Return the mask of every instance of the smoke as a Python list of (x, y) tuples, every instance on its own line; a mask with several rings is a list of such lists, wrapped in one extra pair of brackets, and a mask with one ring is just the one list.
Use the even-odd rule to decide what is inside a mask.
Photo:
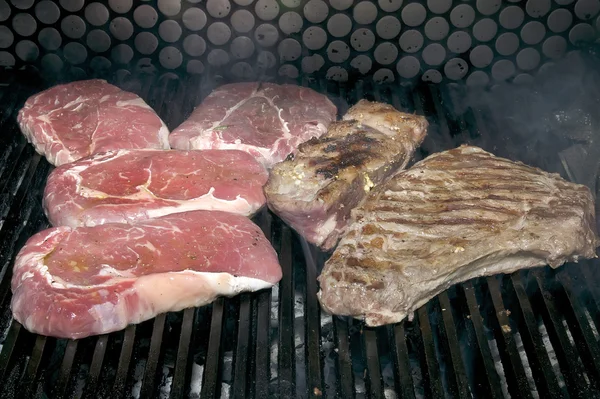
[(561, 60), (539, 72), (529, 84), (502, 83), (487, 90), (455, 86), (451, 93), (452, 104), (458, 104), (453, 111), (460, 115), (466, 108), (481, 109), (488, 119), (491, 141), (485, 141), (481, 147), (494, 152), (496, 146), (502, 147), (501, 155), (555, 172), (565, 169), (568, 177), (595, 190), (595, 182), (600, 160), (600, 67), (599, 45), (595, 44), (569, 53)]

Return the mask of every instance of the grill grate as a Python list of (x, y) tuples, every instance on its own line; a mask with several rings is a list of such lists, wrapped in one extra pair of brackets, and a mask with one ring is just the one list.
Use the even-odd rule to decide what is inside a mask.
[[(600, 279), (595, 271), (598, 261), (587, 261), (553, 270), (546, 268), (473, 280), (451, 287), (417, 311), (412, 321), (379, 328), (365, 328), (360, 322), (322, 314), (316, 299), (316, 277), (325, 258), (267, 211), (255, 218), (278, 252), (284, 273), (282, 281), (273, 290), (218, 300), (210, 306), (166, 314), (114, 334), (71, 341), (32, 335), (10, 317), (10, 276), (15, 254), (30, 236), (48, 225), (41, 206), (41, 196), (50, 165), (27, 145), (15, 122), (16, 112), (28, 96), (42, 87), (35, 79), (17, 72), (0, 89), (0, 292), (0, 397), (107, 398), (139, 397), (262, 398), (274, 397), (409, 398), (432, 397), (464, 398), (469, 397), (501, 398), (600, 397), (600, 372), (599, 319)], [(413, 91), (407, 87), (372, 88), (359, 82), (353, 87), (338, 87), (317, 81), (301, 82), (335, 98), (341, 112), (358, 98), (364, 97), (388, 102), (399, 108), (418, 111), (430, 117), (431, 130), (418, 157), (468, 141), (510, 158), (489, 116), (482, 110), (472, 109), (461, 115), (453, 115), (444, 105), (447, 100), (443, 89), (423, 86)], [(194, 77), (187, 80), (145, 77), (115, 82), (143, 96), (173, 129), (212, 88)]]

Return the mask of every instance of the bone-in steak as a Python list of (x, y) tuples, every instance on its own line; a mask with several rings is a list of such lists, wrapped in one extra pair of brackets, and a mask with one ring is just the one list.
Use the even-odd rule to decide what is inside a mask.
[(318, 137), (325, 133), (329, 124), (335, 120), (337, 111), (335, 105), (325, 96), (311, 89), (294, 85), (250, 82), (224, 85), (213, 91), (193, 112), (188, 119), (172, 132), (169, 138), (171, 147), (184, 150), (195, 149), (236, 149), (249, 152), (268, 168), (296, 150), (299, 144), (313, 137)]
[(594, 202), (588, 187), (565, 181), (558, 175), (495, 156), (476, 147), (462, 146), (452, 150), (434, 154), (407, 170), (399, 173), (371, 194), (362, 206), (353, 211), (353, 221), (320, 275), (319, 299), (324, 309), (334, 314), (364, 318), (368, 325), (374, 326), (401, 321), (440, 292), (452, 285), (474, 277), (505, 273), (547, 264), (555, 268), (566, 262), (596, 257), (595, 250), (600, 243), (595, 226)]
[(169, 149), (168, 136), (170, 131), (150, 106), (134, 93), (127, 92), (100, 79), (93, 79), (58, 85), (30, 97), (18, 114), (18, 120), (21, 130), (29, 142), (33, 144), (37, 152), (45, 156), (51, 164), (57, 166), (77, 160), (92, 154), (111, 150), (126, 149)]
[(236, 150), (200, 150), (186, 151), (136, 150), (119, 150), (95, 155), (57, 168), (50, 174), (44, 193), (44, 208), (50, 222), (55, 226), (92, 226), (107, 223), (126, 223), (194, 210), (220, 210), (251, 216), (265, 204), (263, 187), (268, 177), (268, 171), (251, 154)]
[(11, 306), (15, 319), (33, 333), (73, 339), (120, 330), (129, 324), (142, 322), (164, 312), (208, 304), (218, 296), (231, 296), (247, 291), (254, 291), (270, 287), (279, 281), (282, 274), (276, 253), (260, 229), (246, 217), (230, 213), (217, 211), (194, 211), (131, 224), (111, 224), (73, 229), (66, 227), (51, 228), (33, 235), (19, 253), (15, 263), (12, 284), (13, 296)]
[(293, 158), (275, 165), (271, 171), (265, 190), (269, 207), (310, 242), (328, 250), (334, 247), (343, 233), (350, 216), (350, 211), (361, 203), (373, 187), (383, 182), (399, 170), (404, 169), (425, 136), (428, 124), (424, 117), (399, 112), (389, 105), (361, 100), (344, 117), (345, 121), (333, 123), (326, 134), (300, 145), (297, 153)]

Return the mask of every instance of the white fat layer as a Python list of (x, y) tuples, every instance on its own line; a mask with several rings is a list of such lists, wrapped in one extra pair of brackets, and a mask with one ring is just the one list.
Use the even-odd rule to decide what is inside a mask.
[(316, 234), (315, 240), (315, 244), (320, 245), (324, 242), (335, 229), (337, 225), (337, 216), (335, 213), (328, 218), (328, 219), (321, 223), (320, 222), (315, 230)]

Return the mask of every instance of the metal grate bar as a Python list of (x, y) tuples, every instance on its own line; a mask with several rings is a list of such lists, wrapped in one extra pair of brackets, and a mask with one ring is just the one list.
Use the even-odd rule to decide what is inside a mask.
[[(254, 399), (265, 399), (269, 397), (270, 365), (270, 328), (271, 290), (263, 290), (257, 294), (256, 329), (255, 365), (255, 374), (253, 379), (254, 389)], [(272, 242), (272, 230), (271, 228), (273, 220), (266, 207), (259, 215), (257, 221), (263, 232), (268, 239)]]
[(562, 270), (557, 275), (562, 284), (571, 307), (564, 313), (567, 319), (575, 336), (574, 338), (579, 348), (587, 370), (590, 375), (591, 384), (597, 387), (600, 376), (600, 350), (596, 339), (586, 316), (583, 310), (587, 308), (580, 299), (585, 295), (576, 295), (574, 284), (571, 276), (569, 273), (573, 270)]
[(66, 393), (67, 393), (66, 389), (69, 382), (74, 359), (77, 351), (78, 341), (76, 340), (69, 340), (66, 347), (62, 363), (60, 369), (58, 379), (54, 388), (53, 395), (56, 398), (60, 398), (65, 397)]
[(180, 338), (178, 346), (177, 355), (174, 374), (170, 393), (170, 397), (174, 399), (182, 397), (187, 394), (185, 385), (190, 375), (191, 369), (190, 345), (193, 331), (195, 314), (196, 312), (194, 308), (189, 308), (184, 310)]
[(519, 272), (513, 273), (511, 277), (514, 289), (516, 293), (519, 304), (521, 316), (526, 327), (520, 329), (525, 348), (528, 352), (528, 357), (532, 365), (532, 371), (538, 389), (544, 397), (557, 397), (561, 395), (562, 391), (559, 386), (558, 382), (538, 328), (538, 324), (532, 307), (526, 292), (524, 284)]
[(554, 299), (552, 294), (548, 289), (542, 270), (535, 270), (531, 272), (538, 284), (543, 302), (540, 302), (546, 307), (542, 307), (543, 312), (549, 322), (545, 323), (550, 339), (555, 350), (560, 367), (565, 379), (566, 384), (569, 391), (574, 397), (589, 397), (588, 388), (581, 383), (584, 370), (582, 366), (578, 361), (579, 357), (575, 349), (570, 342), (565, 327), (560, 319), (558, 306)]
[(278, 364), (279, 374), (279, 395), (283, 398), (294, 397), (296, 393), (295, 380), (295, 359), (294, 328), (294, 306), (292, 258), (291, 231), (287, 226), (282, 226), (282, 241), (280, 255), (280, 262), (283, 272), (283, 277), (279, 284), (280, 295), (279, 300), (279, 321), (280, 325), (279, 332)]
[(32, 352), (31, 356), (27, 364), (27, 368), (25, 373), (21, 380), (20, 387), (20, 396), (24, 398), (30, 398), (32, 395), (32, 388), (36, 381), (41, 360), (46, 346), (47, 340), (46, 336), (37, 336)]
[(97, 396), (98, 382), (105, 356), (108, 340), (108, 335), (101, 335), (97, 339), (88, 375), (88, 378), (85, 387), (84, 397), (91, 398), (96, 398)]
[(135, 341), (136, 327), (135, 325), (130, 325), (125, 329), (124, 337), (119, 358), (115, 380), (113, 387), (113, 392), (111, 397), (113, 398), (124, 397), (127, 378), (132, 356)]
[(10, 329), (6, 338), (3, 345), (3, 349), (0, 353), (0, 383), (3, 383), (9, 364), (10, 360), (13, 354), (19, 334), (22, 328), (21, 323), (13, 322), (10, 327)]
[(429, 319), (428, 310), (428, 303), (417, 310), (419, 324), (423, 342), (425, 361), (425, 366), (423, 369), (423, 376), (430, 390), (433, 397), (442, 397), (444, 394), (438, 360), (436, 356), (433, 335)]
[(214, 398), (218, 396), (221, 388), (218, 381), (222, 365), (221, 363), (222, 336), (224, 309), (224, 298), (220, 297), (212, 304), (212, 313), (211, 326), (208, 344), (208, 352), (206, 358), (203, 376), (201, 395), (202, 399)]
[(446, 337), (449, 349), (458, 397), (470, 397), (469, 386), (464, 365), (462, 360), (456, 327), (456, 324), (452, 314), (452, 307), (447, 292), (444, 291), (438, 296), (442, 310), (443, 328), (443, 332)]
[(252, 300), (250, 294), (244, 293), (240, 297), (239, 319), (237, 329), (237, 346), (235, 356), (234, 370), (233, 393), (233, 398), (243, 398), (247, 397), (247, 371), (249, 367), (250, 338), (252, 311)]
[(154, 318), (153, 328), (148, 358), (146, 364), (142, 386), (140, 396), (142, 398), (151, 397), (156, 385), (156, 377), (164, 331), (166, 316), (165, 312)]
[(377, 342), (377, 331), (372, 328), (365, 328), (362, 335), (363, 339), (364, 351), (365, 351), (364, 356), (366, 360), (367, 367), (366, 370), (367, 372), (365, 380), (366, 384), (366, 388), (370, 398), (384, 398), (382, 377), (380, 367), (380, 360)]
[(414, 387), (413, 381), (410, 372), (411, 369), (409, 359), (405, 330), (405, 322), (402, 322), (388, 328), (389, 341), (392, 343), (393, 355), (395, 370), (395, 388), (402, 398), (410, 399), (415, 398)]
[(528, 383), (524, 367), (520, 357), (512, 331), (512, 327), (509, 317), (509, 313), (505, 308), (501, 294), (500, 287), (500, 280), (495, 276), (487, 278), (488, 289), (491, 296), (499, 328), (495, 329), (497, 337), (500, 353), (503, 358), (505, 375), (509, 381), (509, 388), (519, 389), (510, 395), (515, 395), (526, 398), (533, 398), (531, 388)]
[(492, 398), (502, 398), (504, 397), (501, 386), (500, 379), (494, 365), (492, 355), (485, 332), (485, 328), (482, 316), (480, 312), (472, 281), (468, 281), (462, 284), (469, 311), (470, 318), (469, 318), (473, 325), (479, 350), (483, 361)]
[(305, 316), (306, 324), (305, 338), (306, 344), (305, 348), (306, 352), (306, 373), (308, 377), (308, 381), (309, 397), (316, 397), (321, 396), (324, 389), (323, 384), (322, 366), (320, 355), (320, 307), (317, 298), (317, 293), (318, 289), (317, 284), (317, 266), (314, 254), (308, 243), (304, 238), (300, 238), (301, 243), (305, 258), (306, 280)]

